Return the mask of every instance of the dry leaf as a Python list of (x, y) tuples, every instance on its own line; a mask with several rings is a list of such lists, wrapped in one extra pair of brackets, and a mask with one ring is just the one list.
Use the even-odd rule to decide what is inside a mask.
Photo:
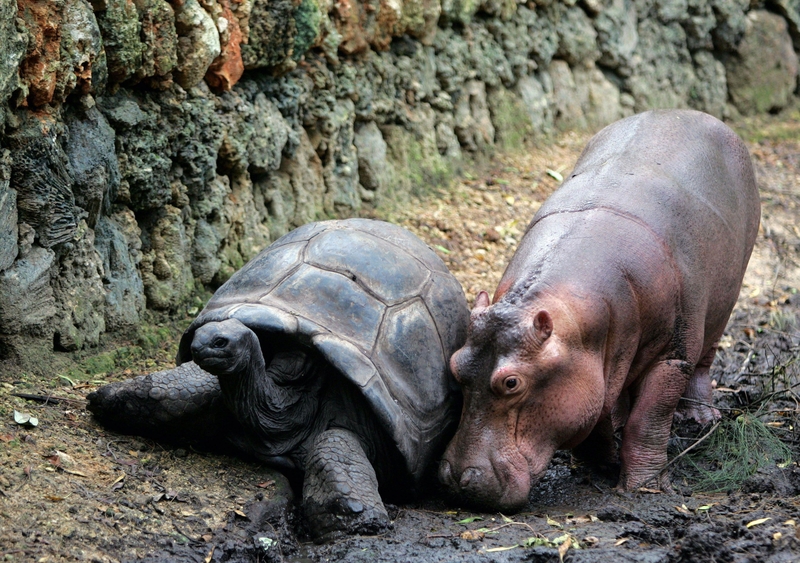
[(583, 538), (582, 543), (587, 547), (592, 547), (598, 544), (599, 544), (600, 539), (595, 536), (585, 536), (587, 537)]
[(652, 494), (663, 494), (663, 491), (656, 489), (649, 488), (643, 487), (637, 488), (637, 492)]
[(245, 519), (248, 519), (248, 517), (245, 513), (240, 510), (236, 509), (237, 510), (234, 510), (235, 515)]
[(481, 540), (485, 538), (485, 533), (481, 531), (473, 530), (466, 530), (460, 534), (460, 538), (469, 541), (477, 541)]
[(772, 519), (769, 517), (764, 517), (766, 518), (762, 518), (751, 521), (746, 524), (746, 528), (750, 528), (764, 523)]
[(213, 546), (204, 560), (204, 563), (209, 563), (212, 561), (214, 552), (216, 546)]
[(263, 482), (256, 485), (257, 487), (262, 488), (266, 488), (271, 486), (275, 484), (275, 480), (268, 480)]
[(776, 541), (781, 539), (782, 538), (782, 534), (781, 532), (777, 532), (773, 534), (773, 539)]
[(566, 554), (572, 544), (572, 537), (568, 536), (564, 542), (558, 547), (558, 551), (559, 557), (561, 562), (563, 562), (565, 554)]
[(479, 516), (471, 516), (473, 517), (468, 517), (459, 521), (455, 522), (458, 524), (462, 524), (463, 525), (475, 522), (476, 521), (483, 520), (483, 518)]
[(592, 520), (590, 516), (578, 516), (576, 517), (572, 517), (565, 520), (565, 525), (570, 525), (583, 524), (591, 522)]
[(796, 526), (796, 521), (793, 519), (791, 519), (784, 522), (785, 525), (794, 526)]
[(617, 540), (614, 545), (617, 546), (619, 546), (629, 541), (630, 538), (622, 538), (618, 540)]
[(681, 513), (686, 514), (690, 514), (690, 512), (685, 505), (677, 506), (675, 506), (676, 510)]
[(45, 497), (46, 499), (51, 501), (52, 502), (59, 502), (65, 500), (65, 497), (58, 496), (54, 495), (46, 495)]
[(546, 520), (546, 521), (548, 525), (562, 529), (563, 527), (560, 523), (552, 519), (548, 516), (547, 515)]

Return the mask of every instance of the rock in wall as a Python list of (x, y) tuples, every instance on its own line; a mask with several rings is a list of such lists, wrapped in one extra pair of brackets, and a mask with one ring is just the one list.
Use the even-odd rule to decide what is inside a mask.
[(398, 0), (19, 0), (0, 4), (0, 357), (23, 357), (24, 348), (74, 350), (97, 343), (102, 332), (135, 329), (145, 307), (176, 311), (200, 287), (214, 288), (270, 242), (296, 226), (320, 218), (356, 214), (362, 209), (446, 183), (463, 162), (500, 150), (517, 150), (560, 129), (597, 128), (634, 112), (657, 107), (693, 107), (718, 116), (780, 110), (797, 94), (800, 5), (794, 0)]

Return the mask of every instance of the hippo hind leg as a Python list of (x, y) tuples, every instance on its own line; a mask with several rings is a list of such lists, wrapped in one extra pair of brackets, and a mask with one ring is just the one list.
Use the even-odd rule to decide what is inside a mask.
[(379, 493), (376, 474), (357, 436), (348, 430), (334, 428), (321, 433), (315, 440), (307, 456), (303, 489), (303, 510), (311, 532), (316, 541), (330, 541), (343, 534), (377, 534), (387, 529), (391, 523)]
[(720, 411), (713, 407), (712, 385), (709, 371), (717, 351), (716, 344), (703, 356), (696, 366), (693, 374), (688, 383), (687, 388), (680, 402), (675, 414), (675, 421), (680, 422), (691, 419), (701, 425), (706, 425), (721, 419)]

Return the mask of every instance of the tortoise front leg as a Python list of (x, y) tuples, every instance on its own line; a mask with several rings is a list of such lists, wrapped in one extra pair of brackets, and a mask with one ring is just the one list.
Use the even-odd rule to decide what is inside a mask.
[(175, 368), (105, 385), (89, 395), (87, 407), (102, 424), (122, 433), (142, 435), (183, 445), (194, 445), (216, 449), (230, 437), (239, 434), (240, 425), (224, 405), (217, 377), (203, 370), (193, 362), (187, 362)]
[(333, 428), (322, 433), (314, 440), (306, 460), (303, 490), (303, 509), (311, 532), (317, 541), (329, 541), (343, 534), (377, 534), (387, 529), (391, 524), (378, 490), (378, 483), (374, 469), (369, 461), (357, 436), (348, 430)]

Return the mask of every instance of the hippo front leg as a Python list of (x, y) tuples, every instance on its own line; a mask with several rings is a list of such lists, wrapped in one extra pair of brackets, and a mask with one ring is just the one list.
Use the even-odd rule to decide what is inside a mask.
[(316, 541), (329, 541), (343, 534), (377, 534), (387, 529), (391, 523), (380, 496), (376, 474), (357, 436), (348, 430), (334, 428), (321, 433), (315, 440), (307, 456), (303, 489), (303, 509), (311, 531)]
[(632, 408), (623, 430), (620, 457), (621, 464), (619, 486), (627, 491), (649, 484), (655, 477), (659, 487), (665, 490), (671, 490), (668, 474), (660, 474), (667, 463), (667, 447), (674, 414), (694, 369), (694, 364), (678, 360), (667, 360), (658, 363), (645, 375), (638, 386), (632, 390)]

